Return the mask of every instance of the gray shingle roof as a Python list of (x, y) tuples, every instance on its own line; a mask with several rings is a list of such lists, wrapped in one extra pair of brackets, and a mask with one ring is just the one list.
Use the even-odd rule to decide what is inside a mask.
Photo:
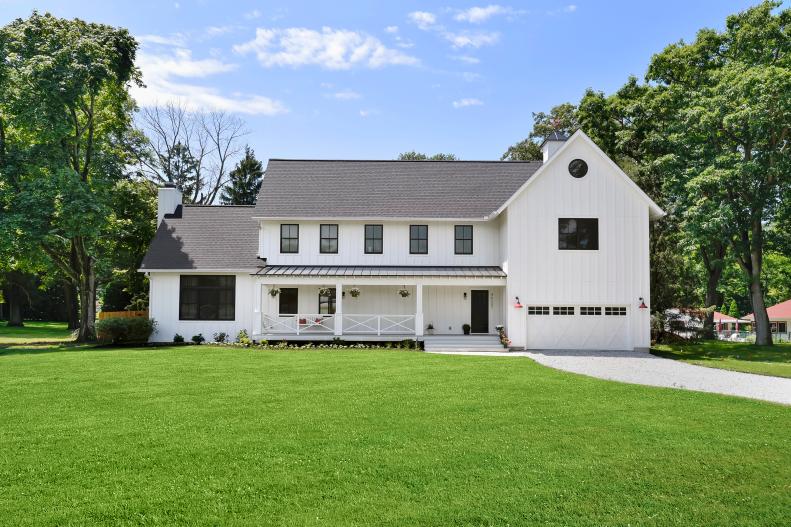
[(166, 216), (160, 225), (141, 265), (141, 269), (198, 269), (202, 270), (225, 269), (255, 270), (265, 264), (256, 258), (258, 233), (258, 224), (253, 218), (253, 206), (182, 206), (181, 217)]
[(413, 277), (417, 276), (426, 277), (432, 276), (467, 277), (506, 277), (505, 273), (499, 266), (328, 266), (310, 265), (302, 266), (275, 265), (263, 267), (256, 275), (275, 276), (338, 276), (351, 277), (406, 276)]
[(254, 214), (258, 217), (299, 217), (314, 218), (329, 217), (478, 218), (486, 217), (499, 208), (542, 164), (537, 161), (522, 162), (474, 161), (392, 161), (300, 160), (271, 159), (268, 164)]

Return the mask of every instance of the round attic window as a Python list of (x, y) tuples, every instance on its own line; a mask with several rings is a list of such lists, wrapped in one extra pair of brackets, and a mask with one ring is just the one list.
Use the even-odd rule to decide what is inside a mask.
[(577, 178), (581, 178), (585, 176), (588, 171), (588, 167), (587, 163), (583, 160), (579, 159), (573, 159), (569, 164), (568, 168), (569, 172), (573, 177)]

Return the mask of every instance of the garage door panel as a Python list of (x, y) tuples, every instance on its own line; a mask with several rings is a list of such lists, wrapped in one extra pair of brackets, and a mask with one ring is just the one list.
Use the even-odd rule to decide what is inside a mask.
[(632, 349), (630, 334), (630, 314), (627, 308), (626, 315), (580, 315), (578, 307), (573, 315), (527, 315), (527, 348), (532, 349), (559, 349), (624, 350)]

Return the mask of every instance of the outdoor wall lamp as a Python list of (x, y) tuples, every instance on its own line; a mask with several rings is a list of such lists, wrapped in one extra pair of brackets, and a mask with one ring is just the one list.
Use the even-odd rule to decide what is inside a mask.
[(467, 297), (467, 293), (466, 290), (463, 294), (463, 297), (466, 301)]
[(647, 309), (648, 306), (645, 304), (643, 296), (639, 298), (640, 303), (639, 308), (642, 309)]
[(524, 308), (523, 307), (523, 305), (522, 305), (518, 296), (515, 297), (515, 302), (514, 307), (518, 309)]

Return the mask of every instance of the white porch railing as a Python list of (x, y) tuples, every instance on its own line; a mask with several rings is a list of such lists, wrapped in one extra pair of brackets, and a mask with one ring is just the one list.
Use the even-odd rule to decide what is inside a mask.
[(368, 334), (372, 335), (405, 334), (415, 335), (415, 315), (386, 315), (364, 314), (351, 314), (344, 313), (342, 317), (343, 334)]
[(334, 334), (335, 320), (334, 315), (322, 314), (273, 315), (262, 314), (262, 332), (268, 334), (293, 334), (297, 335), (306, 334)]

